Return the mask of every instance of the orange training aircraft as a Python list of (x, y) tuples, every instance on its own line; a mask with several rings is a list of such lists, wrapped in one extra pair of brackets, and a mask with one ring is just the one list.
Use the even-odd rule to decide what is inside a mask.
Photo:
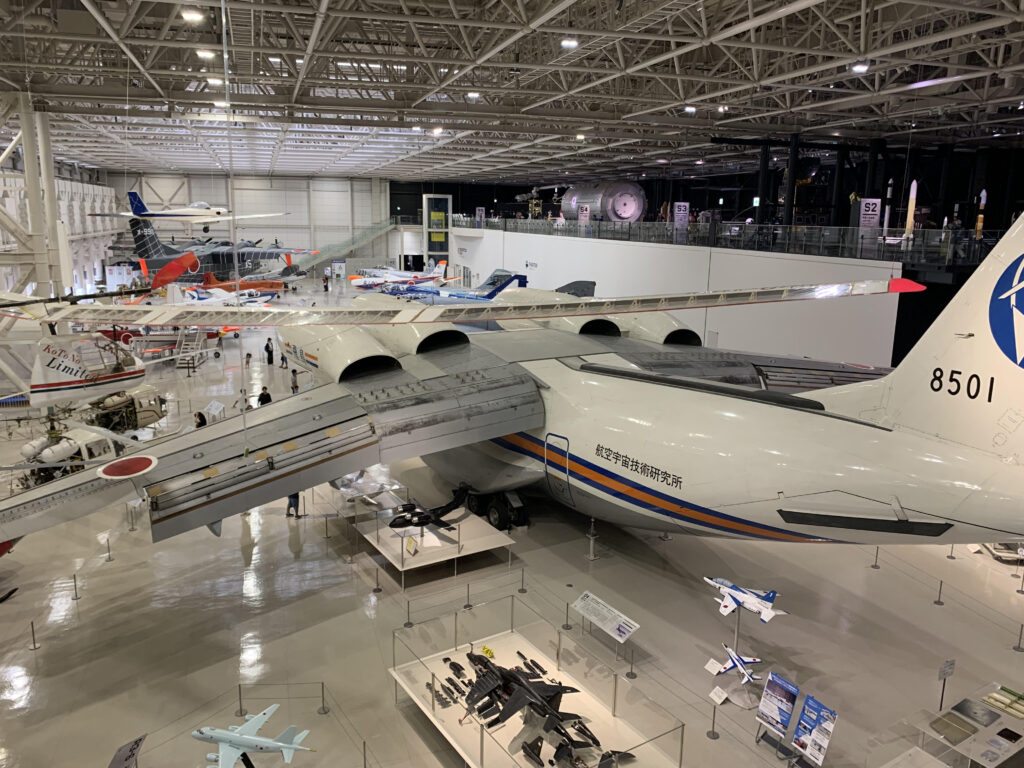
[(242, 279), (237, 285), (235, 281), (220, 281), (216, 280), (212, 272), (205, 272), (203, 278), (202, 287), (206, 289), (215, 288), (230, 292), (234, 292), (237, 286), (243, 290), (270, 291), (280, 292), (284, 290), (284, 282), (276, 280), (250, 280)]

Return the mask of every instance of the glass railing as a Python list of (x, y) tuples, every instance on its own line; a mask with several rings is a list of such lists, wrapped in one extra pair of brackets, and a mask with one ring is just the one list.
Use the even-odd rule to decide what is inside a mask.
[(979, 263), (1003, 235), (1004, 231), (984, 230), (979, 239), (973, 230), (917, 229), (909, 235), (902, 229), (858, 228), (717, 223), (695, 223), (680, 227), (664, 222), (561, 221), (555, 220), (500, 219), (477, 220), (454, 214), (452, 226), (500, 230), (508, 232), (638, 242), (712, 247), (890, 261), (934, 266), (971, 265)]

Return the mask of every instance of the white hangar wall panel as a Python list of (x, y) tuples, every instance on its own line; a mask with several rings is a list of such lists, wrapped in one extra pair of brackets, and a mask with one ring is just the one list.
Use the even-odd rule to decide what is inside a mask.
[[(234, 211), (240, 215), (288, 211), (287, 216), (238, 221), (235, 229), (238, 239), (273, 241), (298, 248), (318, 248), (347, 240), (360, 230), (387, 217), (387, 182), (375, 179), (236, 175), (233, 180)], [(121, 173), (112, 173), (107, 178), (116, 191), (119, 210), (126, 210), (128, 191), (138, 192), (151, 209), (183, 207), (200, 200), (215, 205), (229, 206), (229, 178), (222, 174), (193, 174), (189, 175)], [(158, 221), (156, 227), (162, 238), (188, 236), (188, 225)], [(386, 245), (379, 244), (374, 248), (362, 248), (354, 258), (384, 260)], [(227, 222), (210, 226), (209, 237), (228, 238), (230, 230)], [(200, 227), (192, 227), (193, 235), (202, 236)]]
[[(531, 288), (552, 289), (574, 280), (596, 280), (596, 295), (607, 297), (873, 279), (901, 276), (901, 265), (897, 263), (699, 247), (613, 241), (459, 228), (452, 231), (452, 261), (456, 271), (468, 270), (474, 286), (497, 268), (527, 274)], [(808, 356), (826, 360), (886, 366), (890, 365), (898, 299), (895, 295), (872, 297), (679, 312), (677, 317), (698, 332), (707, 345), (728, 349)]]

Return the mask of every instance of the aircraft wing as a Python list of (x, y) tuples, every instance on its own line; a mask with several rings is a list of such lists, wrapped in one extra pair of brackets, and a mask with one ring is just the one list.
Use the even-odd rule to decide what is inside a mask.
[(498, 724), (508, 720), (529, 704), (530, 698), (525, 689), (521, 687), (517, 687), (505, 702), (499, 714), (495, 719)]
[(229, 215), (207, 217), (191, 219), (190, 223), (203, 225), (232, 220), (252, 219), (272, 217), (288, 215), (288, 212), (278, 212), (276, 213), (238, 215), (227, 214)]
[(730, 671), (736, 668), (737, 666), (734, 660), (730, 657), (727, 662), (721, 664), (719, 671), (715, 674), (720, 675)]
[(218, 768), (233, 768), (243, 752), (241, 748), (221, 742), (219, 745)]
[(129, 307), (94, 305), (69, 307), (59, 310), (47, 320), (107, 325), (192, 326), (217, 326), (276, 327), (322, 325), (362, 325), (447, 322), (460, 323), (649, 312), (771, 303), (894, 293), (923, 290), (919, 284), (904, 278), (838, 283), (640, 297), (538, 302), (519, 304), (435, 305), (401, 304), (393, 308), (257, 308), (241, 307), (217, 309), (207, 308), (172, 308), (167, 306)]
[(467, 708), (471, 708), (481, 701), (502, 684), (500, 677), (496, 674), (489, 672), (479, 676), (474, 682), (472, 686), (465, 696), (465, 703)]
[(279, 704), (274, 703), (261, 712), (245, 722), (235, 731), (238, 735), (249, 736), (255, 736), (262, 727), (275, 712), (279, 708)]
[(739, 605), (737, 601), (733, 598), (731, 594), (725, 593), (721, 599), (719, 611), (721, 615), (728, 615), (734, 611)]

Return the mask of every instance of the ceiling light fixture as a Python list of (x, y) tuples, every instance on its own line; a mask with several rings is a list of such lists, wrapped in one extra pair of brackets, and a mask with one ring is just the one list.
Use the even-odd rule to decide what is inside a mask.
[(695, 164), (699, 165), (703, 165), (704, 164), (704, 160), (702, 159), (697, 159), (695, 162)]
[(585, 134), (579, 133), (575, 137), (577, 141), (584, 141), (586, 137), (585, 138)]
[(865, 61), (859, 61), (852, 64), (851, 69), (853, 73), (860, 74), (864, 74), (868, 72), (869, 68), (869, 64)]
[(300, 66), (304, 64), (304, 58), (296, 58), (295, 63)]
[(696, 113), (697, 109), (695, 106), (691, 105), (688, 105), (684, 106), (684, 112), (689, 113), (687, 114), (692, 114)]
[(565, 35), (560, 42), (561, 47), (568, 50), (577, 49), (579, 42), (575, 35), (570, 33)]
[(432, 132), (434, 136), (440, 135), (443, 131), (443, 127), (439, 126), (437, 126), (433, 128)]
[(214, 101), (214, 106), (218, 108), (226, 108), (229, 106), (228, 102), (224, 101)]
[(470, 99), (476, 99), (480, 98), (480, 93), (475, 91), (471, 91), (467, 93), (467, 97)]
[(200, 58), (205, 60), (209, 60), (214, 58), (216, 54), (212, 51), (203, 49), (198, 49), (195, 54)]
[(668, 163), (668, 160), (664, 158), (659, 158), (655, 161), (660, 164), (664, 164)]
[(207, 81), (210, 86), (222, 86), (224, 82), (222, 78), (216, 77), (208, 77)]
[(279, 63), (282, 59), (278, 56), (268, 56), (268, 61), (272, 62), (273, 63)]
[(723, 105), (719, 105), (721, 106), (718, 106), (717, 110), (719, 113), (723, 113), (728, 111), (728, 106)]
[(193, 24), (202, 22), (205, 18), (205, 14), (197, 10), (191, 9), (182, 10), (181, 16), (184, 21)]
[(417, 125), (412, 127), (413, 132), (422, 132), (423, 128)]

